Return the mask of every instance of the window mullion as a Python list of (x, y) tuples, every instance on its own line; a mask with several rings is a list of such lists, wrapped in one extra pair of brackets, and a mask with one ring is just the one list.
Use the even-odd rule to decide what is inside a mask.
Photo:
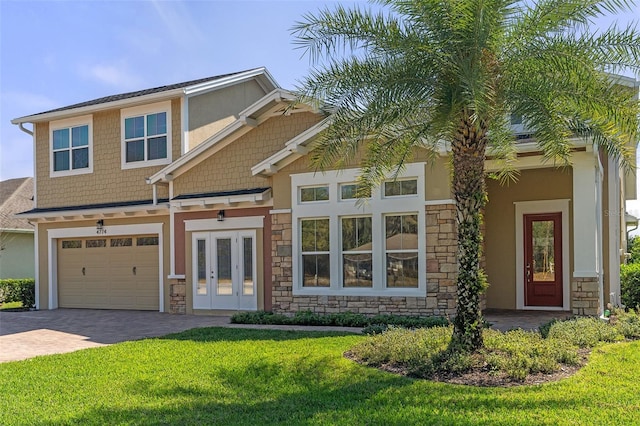
[[(330, 244), (330, 286), (331, 290), (339, 290), (341, 286), (341, 242), (339, 217), (333, 208), (329, 216)], [(330, 192), (332, 189), (330, 186)]]

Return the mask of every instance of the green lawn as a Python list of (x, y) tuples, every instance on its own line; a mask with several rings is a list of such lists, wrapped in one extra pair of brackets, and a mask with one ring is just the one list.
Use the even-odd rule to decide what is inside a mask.
[(22, 306), (22, 302), (10, 302), (6, 303), (0, 304), (0, 310), (12, 309), (21, 308)]
[(225, 424), (382, 424), (640, 424), (640, 342), (610, 344), (594, 350), (588, 365), (575, 376), (560, 382), (539, 386), (507, 388), (476, 388), (409, 379), (358, 365), (342, 357), (343, 352), (366, 337), (335, 333), (250, 330), (212, 328), (194, 330), (160, 339), (152, 339), (11, 363), (0, 364), (0, 425), (114, 424)]

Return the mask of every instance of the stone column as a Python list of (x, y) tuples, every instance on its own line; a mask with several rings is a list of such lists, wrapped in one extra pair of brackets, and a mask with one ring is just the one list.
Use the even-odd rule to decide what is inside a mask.
[(170, 282), (170, 296), (169, 313), (174, 314), (180, 314), (182, 315), (186, 314), (186, 283), (185, 279), (171, 279)]

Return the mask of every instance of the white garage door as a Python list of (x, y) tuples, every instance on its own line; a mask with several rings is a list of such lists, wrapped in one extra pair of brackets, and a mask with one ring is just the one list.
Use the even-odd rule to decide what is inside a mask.
[(142, 310), (159, 310), (159, 277), (158, 236), (119, 236), (109, 237), (58, 239), (58, 306), (68, 308), (125, 309)]

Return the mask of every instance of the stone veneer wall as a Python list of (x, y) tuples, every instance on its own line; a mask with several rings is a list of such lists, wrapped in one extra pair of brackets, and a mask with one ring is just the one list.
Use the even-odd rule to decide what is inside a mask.
[(170, 294), (169, 313), (174, 314), (186, 314), (186, 281), (183, 279), (175, 279), (171, 280), (170, 287)]
[(589, 277), (587, 278), (573, 278), (571, 286), (571, 302), (572, 314), (580, 316), (596, 316), (600, 314), (599, 309), (599, 282), (597, 277)]
[(370, 296), (293, 296), (292, 255), (292, 215), (288, 213), (272, 214), (272, 256), (273, 264), (272, 275), (273, 281), (272, 308), (275, 313), (293, 313), (304, 310), (309, 310), (319, 313), (326, 313), (350, 311), (370, 315), (381, 313), (412, 315), (434, 315), (451, 316), (455, 315), (456, 293), (455, 279), (457, 271), (456, 249), (455, 210), (454, 205), (446, 205), (426, 206), (426, 249), (427, 289), (424, 297)]

